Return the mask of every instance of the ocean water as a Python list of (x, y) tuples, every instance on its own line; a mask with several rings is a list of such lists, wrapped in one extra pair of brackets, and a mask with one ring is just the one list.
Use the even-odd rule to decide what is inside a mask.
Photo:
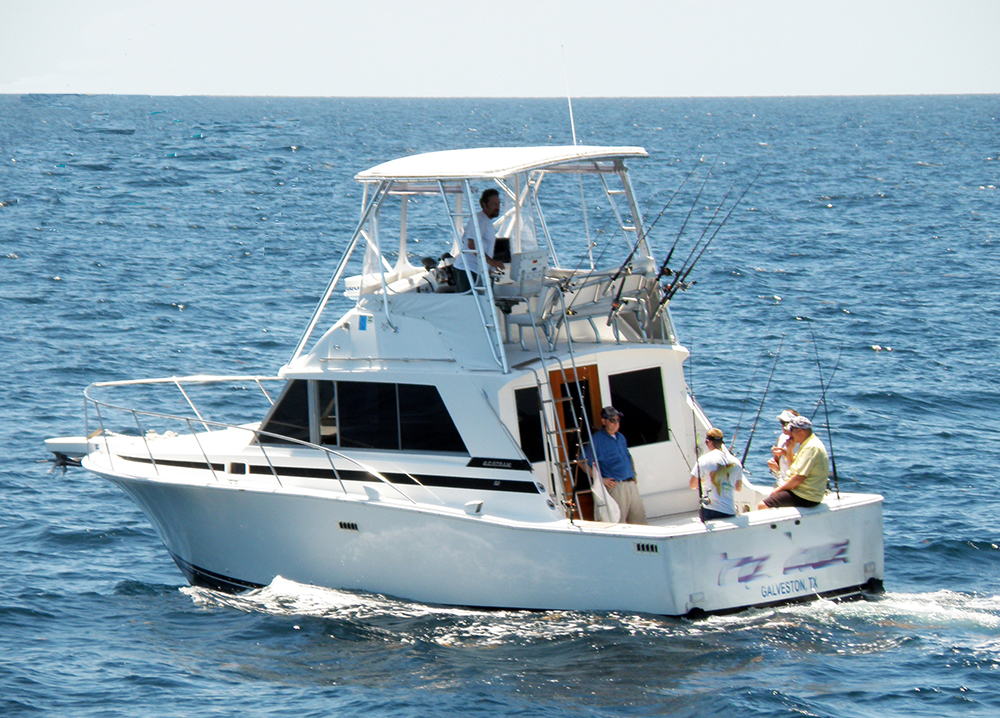
[(698, 173), (658, 223), (651, 239), (660, 258), (673, 244), (708, 166), (716, 165), (676, 250), (683, 258), (731, 185), (729, 201), (763, 170), (689, 278), (698, 282), (671, 303), (680, 339), (692, 350), (688, 378), (706, 411), (742, 451), (761, 409), (746, 463), (760, 473), (780, 410), (792, 406), (829, 424), (840, 486), (885, 496), (886, 592), (864, 601), (757, 609), (698, 621), (619, 613), (476, 611), (426, 606), (377, 595), (332, 591), (279, 580), (259, 591), (236, 597), (188, 587), (141, 513), (116, 489), (79, 469), (51, 472), (42, 439), (83, 432), (82, 389), (93, 381), (202, 373), (272, 373), (288, 358), (356, 220), (361, 199), (354, 173), (404, 153), (460, 147), (571, 143), (565, 100), (415, 100), (0, 96), (0, 356), (3, 360), (0, 486), (0, 704), (1, 716), (648, 716), (991, 716), (1000, 713), (1000, 616), (998, 350), (1000, 331), (1000, 100), (998, 96), (576, 100), (573, 109), (581, 143), (643, 145), (651, 156), (630, 166), (646, 214), (654, 216), (693, 167)]

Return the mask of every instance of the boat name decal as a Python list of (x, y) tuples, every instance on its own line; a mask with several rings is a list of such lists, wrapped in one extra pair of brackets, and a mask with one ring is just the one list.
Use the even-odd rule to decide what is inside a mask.
[(768, 584), (761, 586), (761, 596), (764, 598), (770, 598), (794, 594), (810, 592), (815, 592), (819, 590), (819, 585), (815, 578), (811, 577), (801, 579), (795, 579), (773, 584)]

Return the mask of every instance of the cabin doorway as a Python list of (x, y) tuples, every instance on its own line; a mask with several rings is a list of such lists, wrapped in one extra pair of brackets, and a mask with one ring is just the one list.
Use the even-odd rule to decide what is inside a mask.
[(574, 369), (558, 369), (548, 373), (554, 401), (558, 435), (557, 448), (565, 498), (573, 498), (575, 517), (585, 520), (594, 520), (594, 509), (589, 478), (582, 468), (583, 457), (582, 448), (597, 425), (601, 407), (601, 392), (596, 365), (586, 365)]

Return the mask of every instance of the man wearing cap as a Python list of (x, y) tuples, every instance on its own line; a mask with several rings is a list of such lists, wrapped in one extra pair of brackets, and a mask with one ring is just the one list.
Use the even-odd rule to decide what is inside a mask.
[(605, 406), (601, 412), (602, 428), (594, 433), (592, 443), (585, 446), (584, 450), (590, 466), (597, 465), (608, 492), (620, 508), (622, 523), (646, 524), (647, 520), (645, 510), (637, 488), (633, 461), (628, 448), (626, 439), (619, 431), (622, 414), (612, 406)]
[(772, 450), (773, 458), (767, 462), (769, 468), (776, 481), (775, 486), (782, 484), (788, 479), (788, 470), (794, 455), (795, 442), (793, 442), (789, 434), (788, 423), (800, 414), (793, 409), (786, 409), (779, 414), (777, 418), (783, 430), (778, 435)]
[(803, 416), (796, 416), (787, 424), (790, 438), (799, 445), (788, 471), (789, 478), (760, 503), (758, 509), (775, 508), (783, 506), (808, 507), (817, 506), (822, 500), (826, 492), (827, 481), (829, 474), (829, 459), (825, 447), (817, 436), (813, 433), (811, 420)]
[(707, 432), (706, 445), (710, 450), (704, 455), (700, 457), (692, 469), (689, 484), (691, 489), (702, 489), (702, 516), (704, 520), (727, 518), (736, 515), (735, 492), (741, 490), (743, 473), (740, 461), (726, 448), (723, 438), (723, 433), (720, 429), (712, 428)]

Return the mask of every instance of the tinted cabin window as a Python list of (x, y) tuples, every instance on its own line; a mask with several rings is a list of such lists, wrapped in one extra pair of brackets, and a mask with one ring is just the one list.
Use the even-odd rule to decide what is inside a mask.
[(436, 387), (427, 385), (418, 385), (398, 384), (397, 395), (399, 414), (400, 448), (404, 450), (446, 452), (467, 452), (466, 447), (445, 406)]
[(522, 389), (515, 390), (515, 399), (521, 448), (530, 462), (539, 462), (545, 459), (544, 439), (542, 429), (539, 393), (536, 386)]
[(659, 367), (608, 376), (612, 405), (624, 414), (620, 430), (625, 436), (630, 446), (635, 446), (668, 441), (668, 426), (664, 398), (661, 372)]
[(349, 448), (467, 453), (467, 449), (436, 387), (427, 385), (357, 382), (319, 382), (320, 427), (323, 443)]
[(336, 383), (328, 381), (318, 381), (319, 417), (321, 443), (327, 445), (338, 445), (337, 402)]
[[(307, 382), (302, 380), (292, 380), (286, 387), (280, 398), (276, 403), (261, 430), (286, 437), (303, 441), (309, 441), (309, 420), (307, 390)], [(278, 437), (261, 435), (259, 440), (265, 443), (291, 443)]]
[(337, 382), (337, 400), (340, 441), (341, 447), (373, 449), (399, 449), (399, 426), (395, 384), (388, 384), (361, 382)]

